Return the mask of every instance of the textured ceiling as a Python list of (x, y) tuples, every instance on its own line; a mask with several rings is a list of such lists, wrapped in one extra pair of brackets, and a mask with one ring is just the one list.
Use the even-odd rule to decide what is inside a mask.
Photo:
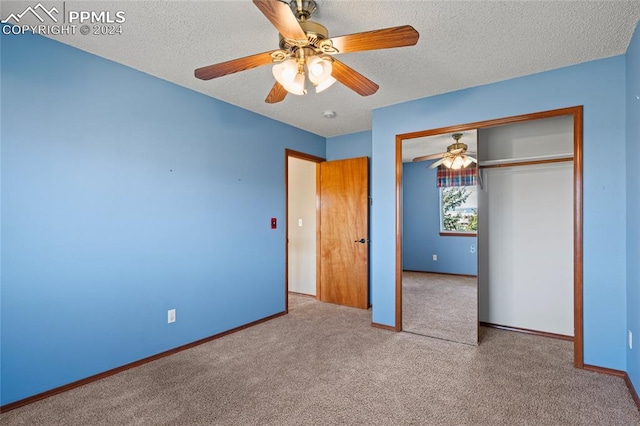
[[(418, 44), (412, 47), (344, 54), (339, 56), (342, 61), (380, 85), (379, 91), (370, 97), (361, 97), (338, 83), (321, 94), (311, 93), (305, 96), (290, 95), (280, 104), (266, 104), (264, 100), (274, 82), (269, 65), (209, 81), (198, 80), (192, 75), (195, 68), (278, 48), (278, 33), (250, 0), (230, 1), (157, 1), (63, 2), (66, 10), (86, 10), (125, 11), (126, 17), (122, 35), (106, 36), (82, 34), (53, 36), (57, 40), (241, 107), (326, 137), (370, 129), (372, 109), (430, 96), (625, 53), (633, 31), (640, 17), (640, 1), (359, 1), (317, 0), (319, 10), (312, 19), (324, 24), (334, 36), (407, 24), (411, 25), (421, 34)], [(0, 9), (3, 20), (11, 12), (20, 12), (27, 5), (38, 2), (3, 2)], [(336, 118), (326, 120), (321, 113), (326, 110), (336, 110)], [(42, 1), (44, 5), (63, 3)]]

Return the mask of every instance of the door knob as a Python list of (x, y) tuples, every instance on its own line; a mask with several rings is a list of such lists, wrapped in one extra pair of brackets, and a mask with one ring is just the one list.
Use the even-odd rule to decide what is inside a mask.
[(358, 242), (362, 244), (366, 243), (366, 240), (363, 238), (359, 239), (361, 240), (356, 240), (353, 242)]

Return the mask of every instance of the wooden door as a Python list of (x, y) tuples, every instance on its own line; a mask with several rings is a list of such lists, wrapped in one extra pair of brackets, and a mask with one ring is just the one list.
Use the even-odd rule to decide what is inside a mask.
[(368, 309), (368, 253), (369, 249), (368, 232), (368, 157), (324, 162), (320, 164), (320, 240), (319, 273), (320, 300), (327, 302), (364, 309)]

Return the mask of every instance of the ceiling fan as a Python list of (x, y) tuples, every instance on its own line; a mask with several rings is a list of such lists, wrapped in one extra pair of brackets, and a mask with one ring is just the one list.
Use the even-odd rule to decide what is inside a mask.
[(317, 8), (316, 2), (312, 0), (254, 0), (252, 1), (280, 33), (279, 49), (261, 53), (195, 69), (195, 77), (203, 80), (207, 80), (273, 63), (272, 72), (276, 81), (264, 102), (275, 103), (282, 101), (288, 93), (303, 95), (307, 93), (307, 86), (313, 86), (318, 94), (338, 81), (362, 96), (373, 95), (380, 86), (332, 56), (343, 53), (416, 45), (419, 35), (413, 27), (406, 25), (329, 38), (328, 29), (319, 23), (308, 20)]
[(473, 163), (477, 163), (477, 159), (467, 154), (467, 145), (459, 141), (463, 135), (462, 133), (456, 133), (451, 136), (455, 141), (454, 143), (448, 146), (446, 152), (417, 157), (413, 159), (413, 162), (426, 161), (426, 160), (439, 159), (428, 167), (432, 169), (437, 167), (441, 164), (450, 169), (458, 169), (466, 167)]

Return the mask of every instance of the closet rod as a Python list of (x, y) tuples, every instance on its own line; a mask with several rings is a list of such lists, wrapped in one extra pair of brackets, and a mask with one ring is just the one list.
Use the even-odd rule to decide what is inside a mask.
[(573, 161), (573, 156), (569, 156), (565, 157), (562, 157), (545, 159), (535, 160), (513, 161), (496, 164), (482, 165), (477, 166), (481, 169), (490, 168), (507, 167), (524, 166), (541, 164), (552, 163), (564, 162)]

